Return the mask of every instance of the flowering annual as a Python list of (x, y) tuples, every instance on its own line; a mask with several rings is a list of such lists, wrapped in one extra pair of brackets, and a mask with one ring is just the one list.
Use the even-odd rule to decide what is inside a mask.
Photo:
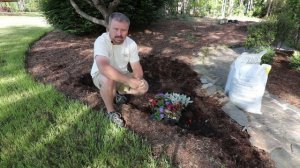
[(155, 120), (170, 119), (177, 121), (179, 120), (183, 111), (188, 105), (189, 104), (193, 102), (190, 98), (183, 94), (173, 93), (168, 93), (162, 94), (164, 93), (159, 93), (153, 98), (149, 99), (150, 106), (153, 114), (152, 115)]

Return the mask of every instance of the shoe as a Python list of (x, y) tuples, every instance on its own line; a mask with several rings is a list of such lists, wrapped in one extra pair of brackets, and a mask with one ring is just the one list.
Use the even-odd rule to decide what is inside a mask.
[(114, 102), (118, 105), (119, 105), (127, 103), (128, 100), (126, 96), (121, 94), (117, 92), (115, 96)]
[(113, 111), (114, 112), (108, 112), (107, 114), (110, 121), (114, 123), (119, 127), (124, 127), (125, 123), (124, 119), (123, 119), (121, 114), (117, 112)]

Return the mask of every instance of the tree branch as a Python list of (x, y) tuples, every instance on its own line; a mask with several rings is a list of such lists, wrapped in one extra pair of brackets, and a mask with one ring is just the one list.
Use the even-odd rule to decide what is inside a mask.
[(93, 3), (95, 7), (102, 15), (104, 19), (104, 20), (108, 20), (107, 19), (110, 14), (107, 9), (105, 4), (102, 0), (98, 1), (100, 0), (92, 0)]
[(77, 13), (81, 16), (88, 20), (92, 22), (103, 26), (106, 27), (106, 23), (105, 20), (101, 20), (97, 18), (91, 16), (82, 11), (74, 1), (75, 0), (70, 0), (71, 5), (72, 5), (76, 12)]
[(119, 5), (121, 1), (119, 0), (113, 0), (113, 1), (109, 3), (108, 10), (111, 12)]

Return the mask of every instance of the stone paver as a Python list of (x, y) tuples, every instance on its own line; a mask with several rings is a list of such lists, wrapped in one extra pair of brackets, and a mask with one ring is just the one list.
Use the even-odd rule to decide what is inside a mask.
[[(255, 146), (268, 152), (278, 168), (293, 168), (300, 167), (300, 109), (281, 100), (267, 91), (265, 91), (262, 101), (261, 115), (249, 113), (242, 111), (229, 101), (228, 96), (222, 99), (224, 105), (221, 109), (234, 120), (238, 123), (246, 128), (250, 136), (250, 142)], [(231, 63), (245, 50), (242, 48), (231, 49), (226, 47), (219, 46), (217, 47), (209, 47), (205, 49), (206, 51), (204, 56), (203, 53), (197, 53), (197, 57), (194, 58), (193, 67), (195, 71), (202, 75), (199, 80), (203, 83), (202, 90), (201, 92), (210, 96), (221, 90), (216, 88), (224, 88), (226, 83)]]

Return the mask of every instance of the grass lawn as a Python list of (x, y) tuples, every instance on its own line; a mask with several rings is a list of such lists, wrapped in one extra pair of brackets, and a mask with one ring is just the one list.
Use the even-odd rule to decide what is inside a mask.
[(40, 27), (24, 25), (19, 27), (0, 27), (0, 167), (110, 167), (172, 167), (167, 158), (155, 158), (152, 156), (151, 149), (148, 144), (132, 132), (122, 128), (118, 128), (107, 120), (101, 111), (94, 111), (78, 101), (69, 99), (57, 91), (50, 85), (46, 85), (35, 82), (30, 75), (26, 72), (24, 63), (26, 50), (29, 48), (31, 43), (53, 28), (47, 27)]

